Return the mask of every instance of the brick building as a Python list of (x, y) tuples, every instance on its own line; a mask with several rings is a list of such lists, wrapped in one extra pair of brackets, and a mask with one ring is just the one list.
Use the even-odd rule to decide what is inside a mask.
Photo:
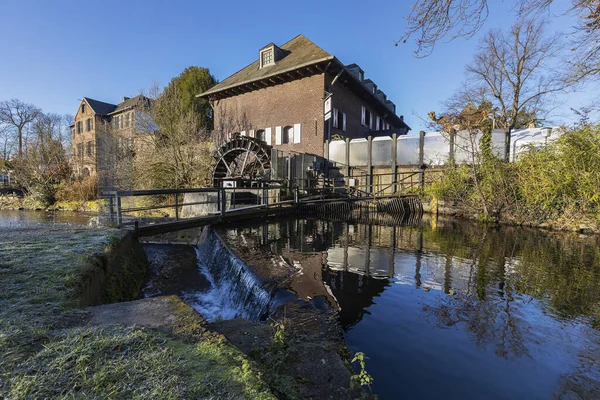
[(336, 136), (350, 139), (397, 134), (406, 134), (410, 128), (396, 112), (396, 107), (377, 86), (373, 81), (364, 78), (364, 71), (356, 64), (345, 65), (305, 37), (300, 35), (279, 47), (272, 43), (260, 49), (255, 61), (199, 96), (209, 99), (214, 109), (215, 132), (227, 138), (236, 133), (260, 138), (279, 150), (314, 154), (327, 157), (328, 146), (323, 145)]
[(132, 98), (123, 97), (121, 102), (117, 105), (103, 102), (85, 97), (81, 100), (71, 128), (72, 134), (72, 154), (71, 165), (76, 176), (95, 176), (103, 169), (113, 166), (115, 161), (115, 150), (122, 153), (132, 153), (134, 145), (134, 139), (141, 133), (139, 127), (140, 116), (136, 114), (141, 113), (151, 105), (150, 100), (144, 96), (140, 95)]

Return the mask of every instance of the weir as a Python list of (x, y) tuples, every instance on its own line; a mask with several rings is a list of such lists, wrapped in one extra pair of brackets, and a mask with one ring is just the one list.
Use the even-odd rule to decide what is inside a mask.
[(259, 277), (223, 243), (220, 237), (212, 229), (208, 228), (203, 231), (196, 249), (198, 257), (200, 270), (209, 280), (211, 287), (207, 292), (186, 295), (184, 299), (200, 312), (207, 320), (212, 321), (218, 318), (226, 319), (241, 318), (252, 320), (264, 320), (272, 310), (287, 300), (293, 298), (292, 294), (284, 290), (278, 291), (274, 285), (270, 285)]

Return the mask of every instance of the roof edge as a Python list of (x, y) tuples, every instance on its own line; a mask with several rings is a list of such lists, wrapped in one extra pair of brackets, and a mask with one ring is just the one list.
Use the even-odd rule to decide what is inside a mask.
[[(196, 97), (204, 97), (213, 94), (221, 92), (229, 89), (265, 79), (282, 74), (301, 68), (312, 65), (320, 63), (326, 61), (330, 61), (336, 58), (330, 54), (329, 56), (316, 60), (297, 65), (262, 77), (257, 79), (251, 79), (234, 84), (215, 90), (212, 88), (200, 94), (196, 95)], [(248, 65), (252, 65), (253, 63)]]

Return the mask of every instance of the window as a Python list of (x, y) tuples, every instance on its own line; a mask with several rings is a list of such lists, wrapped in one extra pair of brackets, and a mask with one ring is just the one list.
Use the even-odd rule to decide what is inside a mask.
[(83, 157), (84, 150), (83, 143), (78, 143), (76, 149), (76, 156), (81, 157)]
[(133, 140), (132, 136), (127, 138), (120, 138), (118, 139), (119, 151), (122, 157), (123, 156), (132, 156), (134, 155), (133, 150)]
[(95, 146), (93, 141), (90, 141), (86, 143), (86, 155), (89, 157), (93, 157), (94, 155)]
[(338, 118), (339, 114), (338, 110), (334, 108), (333, 111), (333, 119), (332, 124), (334, 128), (338, 128), (339, 123), (339, 119)]
[(367, 110), (364, 106), (363, 109), (363, 125), (368, 127), (371, 128), (372, 128), (372, 114), (370, 110)]
[(273, 49), (269, 49), (261, 52), (261, 68), (269, 65), (274, 64), (274, 53)]
[(81, 134), (83, 131), (83, 126), (81, 121), (78, 121), (76, 124), (76, 129), (78, 134)]
[(127, 128), (130, 127), (131, 117), (131, 113), (128, 113), (126, 114), (125, 125)]
[(287, 126), (283, 128), (282, 144), (283, 143), (284, 144), (293, 143), (294, 137), (294, 131), (293, 127), (289, 126)]
[(366, 125), (366, 110), (365, 106), (362, 106), (361, 109), (361, 125)]
[(342, 131), (346, 131), (346, 113), (342, 113)]
[(266, 140), (265, 135), (265, 130), (261, 129), (256, 131), (256, 138), (261, 140), (264, 141)]
[(124, 116), (120, 115), (118, 117), (118, 125), (119, 129), (122, 129), (123, 127), (123, 117)]
[(90, 131), (92, 128), (92, 119), (88, 118), (86, 121), (86, 131)]
[(380, 130), (381, 124), (380, 125), (381, 120), (379, 116), (378, 117), (377, 115), (376, 120), (375, 130), (378, 131)]
[(86, 110), (86, 108), (85, 104), (82, 104), (81, 107), (81, 113), (84, 114), (85, 114)]

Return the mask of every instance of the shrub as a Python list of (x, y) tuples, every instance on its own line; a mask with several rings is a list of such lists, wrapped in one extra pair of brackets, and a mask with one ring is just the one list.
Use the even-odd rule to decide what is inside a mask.
[(70, 183), (68, 182), (62, 182), (59, 186), (56, 195), (56, 199), (59, 201), (72, 202), (70, 201), (81, 202), (91, 201), (97, 199), (98, 193), (98, 182), (97, 177), (93, 176), (83, 178)]

